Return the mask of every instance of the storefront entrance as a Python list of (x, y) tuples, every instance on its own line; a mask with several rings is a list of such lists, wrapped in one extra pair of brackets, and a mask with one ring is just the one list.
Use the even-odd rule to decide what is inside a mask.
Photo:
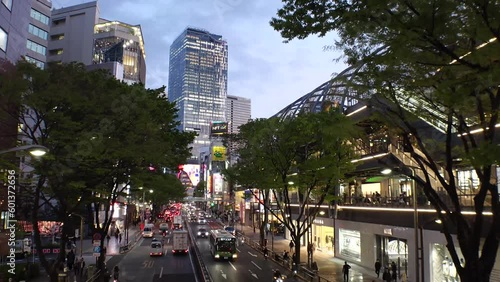
[(377, 259), (379, 259), (383, 267), (389, 267), (394, 261), (397, 268), (398, 277), (401, 277), (402, 273), (408, 275), (408, 249), (407, 240), (393, 237), (389, 237), (378, 235), (376, 237), (376, 249)]

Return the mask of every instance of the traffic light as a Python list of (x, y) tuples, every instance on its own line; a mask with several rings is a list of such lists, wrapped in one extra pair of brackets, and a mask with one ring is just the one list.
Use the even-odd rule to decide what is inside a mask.
[(216, 204), (213, 202), (211, 202), (210, 205), (212, 207)]

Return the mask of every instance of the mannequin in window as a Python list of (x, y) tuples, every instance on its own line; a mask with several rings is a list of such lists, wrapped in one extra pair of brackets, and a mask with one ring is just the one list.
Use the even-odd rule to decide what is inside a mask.
[(450, 272), (449, 271), (449, 261), (447, 255), (442, 262), (442, 266), (443, 274), (444, 277), (448, 277)]
[(456, 275), (457, 273), (456, 268), (451, 260), (450, 262), (449, 260), (449, 275), (451, 279), (449, 280), (452, 281), (456, 281)]

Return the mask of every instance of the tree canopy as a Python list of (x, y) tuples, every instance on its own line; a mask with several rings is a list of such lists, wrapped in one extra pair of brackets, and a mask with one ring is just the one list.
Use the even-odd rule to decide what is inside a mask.
[[(19, 138), (27, 142), (46, 146), (51, 151), (41, 160), (32, 159), (29, 165), (34, 166), (35, 181), (32, 195), (34, 204), (31, 220), (34, 226), (38, 226), (39, 214), (39, 203), (49, 206), (57, 221), (67, 222), (70, 214), (86, 208), (95, 214), (89, 216), (89, 227), (97, 226), (95, 231), (104, 237), (108, 230), (114, 205), (109, 205), (125, 195), (125, 187), (133, 181), (147, 183), (166, 194), (177, 195), (184, 192), (176, 183), (177, 179), (166, 175), (146, 173), (150, 166), (175, 170), (179, 163), (184, 163), (189, 155), (189, 145), (195, 137), (192, 133), (184, 133), (177, 130), (176, 109), (166, 98), (163, 89), (146, 89), (140, 84), (131, 85), (121, 82), (102, 70), (88, 72), (84, 65), (75, 63), (67, 64), (49, 64), (46, 70), (41, 70), (26, 62), (19, 62), (8, 80), (1, 80), (3, 98), (18, 106), (20, 110), (14, 113), (23, 124)], [(42, 265), (49, 271), (52, 280), (57, 280), (57, 266), (48, 264), (39, 248)], [(64, 243), (71, 231), (64, 224), (59, 261), (64, 261)], [(35, 240), (37, 247), (41, 248), (40, 235), (35, 227)], [(104, 206), (104, 217), (98, 211), (90, 206)]]
[[(356, 128), (351, 121), (336, 110), (331, 110), (326, 112), (316, 113), (305, 113), (282, 120), (276, 118), (255, 120), (240, 127), (240, 132), (233, 140), (238, 158), (238, 162), (224, 174), (245, 188), (255, 188), (259, 189), (264, 206), (266, 213), (270, 213), (289, 230), (292, 238), (300, 249), (300, 238), (307, 233), (322, 204), (331, 204), (335, 197), (342, 182), (347, 180), (346, 174), (354, 169), (351, 159), (355, 157), (351, 143), (357, 134)], [(290, 217), (294, 212), (291, 204), (299, 203), (298, 217)], [(268, 223), (265, 215), (263, 224)], [(301, 259), (298, 254), (297, 262)]]
[[(380, 1), (318, 1), (284, 0), (284, 6), (271, 21), (271, 25), (287, 40), (301, 39), (314, 34), (322, 37), (334, 31), (338, 36), (333, 46), (342, 51), (347, 63), (359, 66), (359, 72), (345, 81), (359, 94), (375, 94), (395, 105), (386, 116), (388, 123), (402, 130), (402, 135), (410, 146), (412, 155), (425, 175), (424, 180), (424, 192), (442, 219), (448, 249), (462, 281), (488, 281), (496, 258), (499, 240), (500, 210), (497, 183), (492, 183), (500, 155), (496, 133), (500, 100), (498, 89), (500, 82), (500, 1), (473, 0), (469, 1), (433, 1), (425, 0), (403, 1), (384, 0)], [(473, 200), (475, 215), (471, 221), (463, 216), (456, 178), (456, 160), (462, 160), (461, 166), (471, 166), (481, 181)], [(411, 122), (412, 114), (428, 121), (443, 133), (425, 137)], [(430, 180), (432, 175), (437, 177), (451, 204), (447, 204), (437, 193)], [(466, 264), (461, 264), (452, 234), (454, 230)], [(483, 212), (490, 210), (493, 215), (487, 218)], [(445, 171), (449, 177), (440, 176), (441, 168)], [(458, 148), (456, 140), (462, 143)]]

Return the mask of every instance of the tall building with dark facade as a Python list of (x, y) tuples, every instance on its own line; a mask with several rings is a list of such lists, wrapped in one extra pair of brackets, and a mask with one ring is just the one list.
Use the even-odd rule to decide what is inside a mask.
[(95, 1), (53, 10), (52, 14), (48, 55), (48, 60), (51, 61), (67, 63), (76, 61), (87, 65), (89, 69), (107, 69), (118, 79), (130, 83), (146, 83), (146, 67), (144, 43), (142, 32), (140, 25), (132, 25), (117, 21), (110, 21), (99, 17), (100, 13), (98, 1)]
[(186, 28), (174, 41), (170, 48), (168, 94), (169, 101), (176, 102), (179, 110), (180, 129), (186, 131), (194, 131), (199, 134), (192, 145), (192, 159), (198, 159), (201, 149), (210, 146), (210, 124), (215, 121), (226, 121), (225, 112), (227, 93), (228, 49), (227, 42), (219, 35), (213, 34), (205, 30), (190, 28)]

